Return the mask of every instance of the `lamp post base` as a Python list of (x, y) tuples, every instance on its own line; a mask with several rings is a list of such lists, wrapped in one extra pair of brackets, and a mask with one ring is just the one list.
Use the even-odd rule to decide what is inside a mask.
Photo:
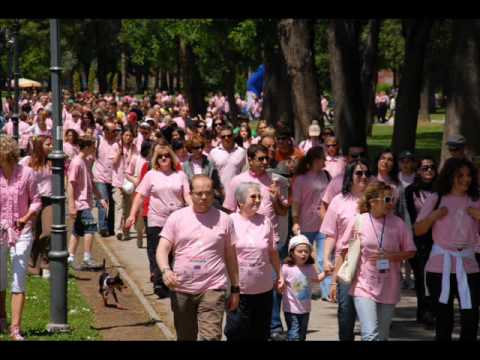
[(53, 324), (51, 323), (47, 325), (47, 331), (50, 333), (66, 333), (71, 331), (71, 329), (69, 325), (67, 324)]

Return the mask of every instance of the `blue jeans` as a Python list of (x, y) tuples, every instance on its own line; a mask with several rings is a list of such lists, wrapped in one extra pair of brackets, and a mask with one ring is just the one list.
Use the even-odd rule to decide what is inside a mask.
[(356, 317), (356, 312), (353, 297), (349, 295), (350, 284), (346, 284), (339, 282), (337, 286), (337, 293), (338, 311), (337, 315), (338, 319), (339, 337), (339, 341), (354, 341), (354, 329)]
[(103, 199), (107, 200), (109, 204), (108, 215), (107, 219), (107, 214), (105, 209), (101, 206), (99, 201), (97, 201), (98, 215), (99, 231), (108, 231), (109, 235), (114, 235), (114, 222), (115, 210), (113, 196), (113, 188), (111, 184), (107, 183), (102, 183), (96, 182), (95, 185)]
[[(281, 312), (282, 294), (278, 293), (274, 288), (273, 293), (272, 313), (270, 331), (271, 334), (279, 332), (283, 332), (283, 325), (281, 319)], [(283, 245), (277, 248), (279, 255), (281, 261), (288, 255), (288, 249), (287, 244), (283, 244)], [(272, 274), (274, 282), (277, 278), (274, 270)]]
[(287, 336), (287, 341), (305, 341), (308, 327), (309, 317), (310, 313), (300, 314), (295, 314), (286, 312), (284, 313), (287, 324), (288, 331)]
[(388, 340), (390, 327), (394, 311), (395, 305), (393, 304), (386, 304), (378, 303), (371, 299), (363, 297), (354, 297), (354, 302), (357, 314), (360, 322), (362, 341), (384, 341)]
[[(315, 246), (316, 250), (317, 264), (319, 272), (324, 272), (324, 262), (323, 260), (324, 246), (326, 238), (325, 235), (319, 232), (307, 232), (303, 233), (309, 240), (311, 244)], [(322, 299), (327, 299), (329, 293), (331, 282), (331, 276), (328, 276), (320, 283), (320, 287)]]

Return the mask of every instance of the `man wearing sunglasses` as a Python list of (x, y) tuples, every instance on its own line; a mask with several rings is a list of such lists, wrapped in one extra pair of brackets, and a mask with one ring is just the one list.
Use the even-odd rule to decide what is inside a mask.
[(280, 129), (277, 133), (276, 137), (277, 143), (276, 161), (281, 161), (291, 159), (292, 156), (299, 160), (304, 156), (303, 152), (299, 148), (295, 146), (293, 140), (292, 135), (288, 129)]
[(332, 178), (338, 175), (343, 175), (345, 171), (346, 161), (344, 157), (339, 155), (340, 148), (336, 136), (331, 136), (326, 138), (325, 145), (326, 155), (325, 166), (325, 170), (328, 171)]
[(221, 181), (224, 188), (226, 189), (233, 178), (244, 170), (246, 166), (246, 151), (235, 143), (233, 136), (233, 132), (232, 128), (228, 126), (225, 126), (220, 129), (219, 134), (221, 140), (221, 144), (212, 150), (209, 155), (209, 159), (219, 171)]

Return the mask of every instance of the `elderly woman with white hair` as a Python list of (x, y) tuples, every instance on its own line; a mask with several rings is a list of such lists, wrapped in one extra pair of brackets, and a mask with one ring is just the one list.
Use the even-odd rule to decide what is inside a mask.
[(239, 266), (240, 304), (236, 310), (228, 313), (225, 329), (226, 340), (260, 340), (267, 341), (270, 335), (270, 326), (272, 310), (272, 293), (274, 286), (272, 275), (274, 269), (278, 276), (277, 288), (281, 290), (284, 286), (284, 280), (280, 270), (281, 264), (273, 239), (274, 233), (272, 225), (269, 219), (263, 215), (257, 213), (261, 202), (261, 191), (258, 184), (251, 182), (244, 182), (239, 184), (235, 192), (235, 196), (240, 212), (230, 214), (234, 225), (234, 234), (237, 256)]

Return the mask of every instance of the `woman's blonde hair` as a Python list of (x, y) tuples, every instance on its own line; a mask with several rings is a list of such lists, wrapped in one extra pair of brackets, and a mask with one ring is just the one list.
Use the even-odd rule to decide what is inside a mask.
[(371, 206), (370, 201), (378, 198), (382, 196), (385, 192), (393, 190), (391, 186), (381, 181), (372, 181), (367, 187), (365, 191), (362, 196), (358, 202), (359, 213), (365, 213), (371, 211)]
[(11, 136), (7, 135), (0, 135), (0, 159), (4, 159), (10, 163), (18, 163), (20, 156), (20, 151), (17, 142)]
[(154, 151), (152, 159), (152, 168), (156, 170), (160, 170), (158, 163), (159, 153), (162, 150), (167, 150), (170, 155), (171, 163), (171, 167), (173, 171), (177, 171), (177, 167), (179, 162), (174, 152), (170, 146), (168, 145), (163, 145), (157, 144), (154, 149)]

